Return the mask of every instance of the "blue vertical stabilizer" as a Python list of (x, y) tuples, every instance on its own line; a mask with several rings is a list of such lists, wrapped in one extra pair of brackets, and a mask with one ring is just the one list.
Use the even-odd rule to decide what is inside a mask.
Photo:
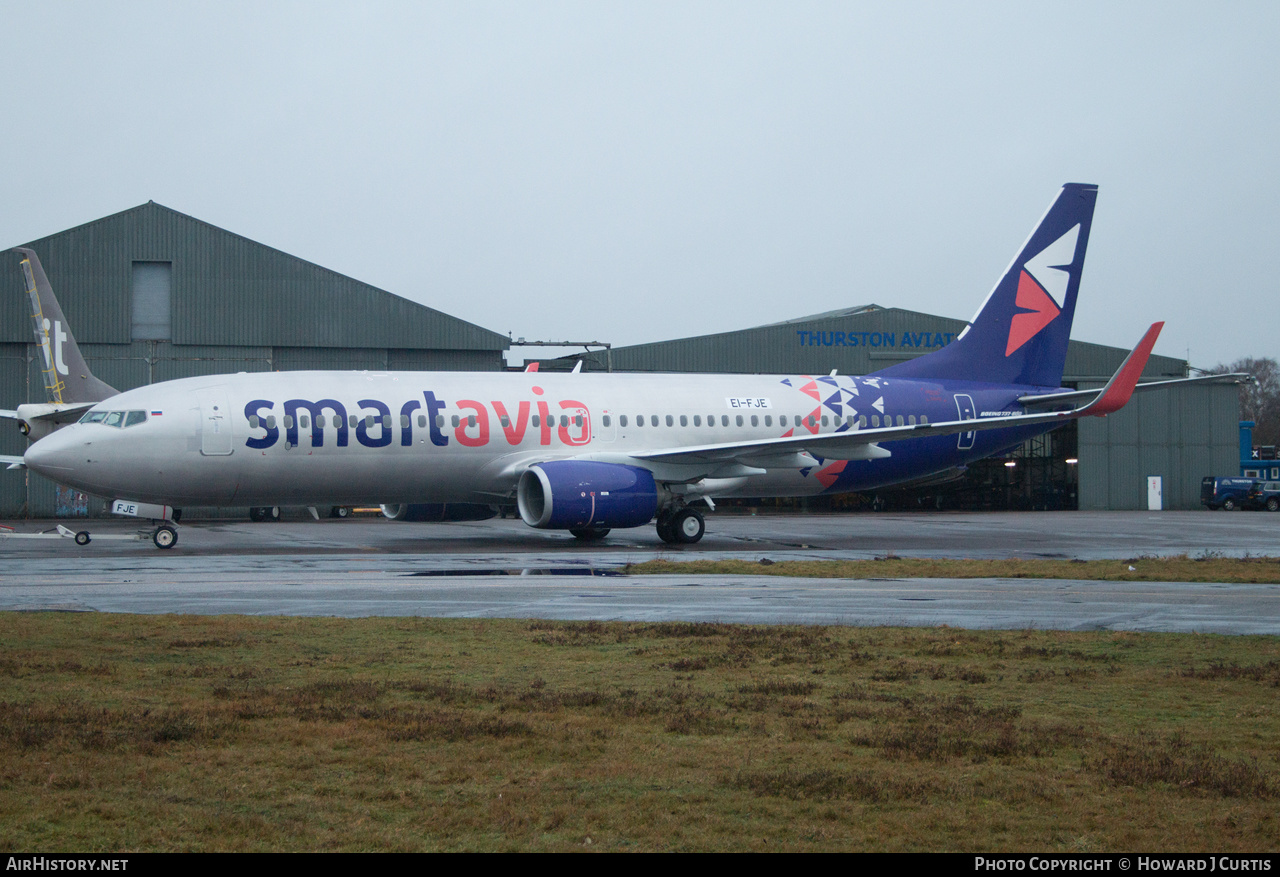
[(951, 344), (933, 353), (883, 369), (875, 374), (903, 378), (963, 380), (1057, 388), (1061, 383), (1068, 343), (1098, 188), (1088, 184), (1066, 184), (964, 331)]

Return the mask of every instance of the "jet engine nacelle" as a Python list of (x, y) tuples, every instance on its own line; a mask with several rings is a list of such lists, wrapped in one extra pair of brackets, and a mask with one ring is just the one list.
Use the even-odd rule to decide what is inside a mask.
[(381, 513), (390, 520), (412, 522), (452, 522), (485, 520), (493, 517), (498, 513), (491, 505), (476, 503), (415, 503), (409, 504), (380, 505)]
[(657, 511), (658, 491), (652, 473), (644, 468), (620, 464), (589, 461), (564, 460), (534, 464), (521, 475), (517, 495), (519, 512), (524, 522), (534, 528), (555, 529), (589, 528), (602, 529), (637, 527), (648, 523)]
[(50, 434), (62, 426), (79, 420), (88, 405), (62, 405), (54, 403), (26, 403), (18, 406), (15, 412), (19, 430), (29, 441), (34, 442)]

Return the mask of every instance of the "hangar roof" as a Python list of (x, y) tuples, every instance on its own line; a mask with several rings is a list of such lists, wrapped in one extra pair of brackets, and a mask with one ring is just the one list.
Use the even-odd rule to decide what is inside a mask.
[[(942, 347), (966, 327), (967, 321), (872, 304), (826, 312), (746, 329), (617, 348), (610, 352), (614, 371), (699, 372), (786, 374), (827, 373), (833, 368), (844, 374), (867, 374)], [(1072, 340), (1069, 344), (1063, 381), (1069, 383), (1106, 380), (1120, 365), (1129, 350)], [(1147, 380), (1187, 375), (1187, 363), (1182, 360), (1153, 354), (1142, 376)], [(606, 369), (606, 353), (596, 352), (571, 358), (587, 360), (592, 371)]]
[[(234, 345), (280, 347), (324, 347), (433, 348), (463, 350), (505, 350), (509, 338), (150, 201), (137, 207), (21, 245), (36, 251), (81, 343), (129, 344), (131, 337), (131, 276), (135, 262), (167, 262), (172, 264), (172, 342), (184, 345)], [(30, 320), (16, 260), (0, 269), (0, 342), (30, 342)]]

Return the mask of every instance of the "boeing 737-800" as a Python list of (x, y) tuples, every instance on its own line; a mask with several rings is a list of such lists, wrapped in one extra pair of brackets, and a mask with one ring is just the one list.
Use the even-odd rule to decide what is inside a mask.
[[(798, 496), (867, 490), (928, 477), (1001, 452), (1074, 418), (1111, 413), (1127, 403), (1163, 324), (1153, 325), (1104, 389), (1067, 391), (1060, 385), (1097, 191), (1095, 185), (1069, 184), (1063, 188), (965, 330), (943, 349), (865, 376), (562, 373), (276, 372), (187, 378), (106, 395), (73, 424), (39, 437), (24, 454), (25, 466), (55, 481), (115, 501), (115, 510), (158, 520), (152, 536), (160, 548), (177, 541), (169, 510), (175, 506), (467, 503), (516, 504), (526, 525), (569, 531), (581, 539), (601, 538), (612, 528), (638, 527), (655, 520), (664, 542), (696, 543), (705, 531), (699, 500), (712, 509), (716, 498)], [(62, 354), (45, 346), (46, 360), (54, 369)], [(32, 284), (49, 286), (38, 269)]]

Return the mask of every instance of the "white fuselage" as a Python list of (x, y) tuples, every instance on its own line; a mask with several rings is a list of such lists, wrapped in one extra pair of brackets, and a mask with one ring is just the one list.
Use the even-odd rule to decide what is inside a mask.
[[(510, 501), (521, 472), (533, 463), (572, 457), (624, 462), (637, 453), (866, 428), (871, 424), (966, 419), (978, 416), (940, 383), (876, 378), (697, 375), (367, 372), (279, 372), (189, 378), (131, 390), (99, 403), (83, 421), (36, 442), (26, 453), (27, 465), (53, 479), (97, 495), (173, 505), (327, 504)], [(806, 465), (803, 459), (741, 477), (723, 479), (706, 494), (758, 496), (803, 495), (917, 478), (992, 452), (994, 438), (975, 445), (970, 433), (967, 446), (955, 436), (889, 444), (899, 459), (858, 461), (862, 474), (851, 480), (854, 464)], [(1013, 388), (992, 386), (986, 399), (969, 387), (961, 397), (980, 409), (1012, 404)], [(711, 478), (712, 472), (675, 469), (671, 480)], [(1003, 439), (1005, 445), (1023, 440), (1019, 435)]]

